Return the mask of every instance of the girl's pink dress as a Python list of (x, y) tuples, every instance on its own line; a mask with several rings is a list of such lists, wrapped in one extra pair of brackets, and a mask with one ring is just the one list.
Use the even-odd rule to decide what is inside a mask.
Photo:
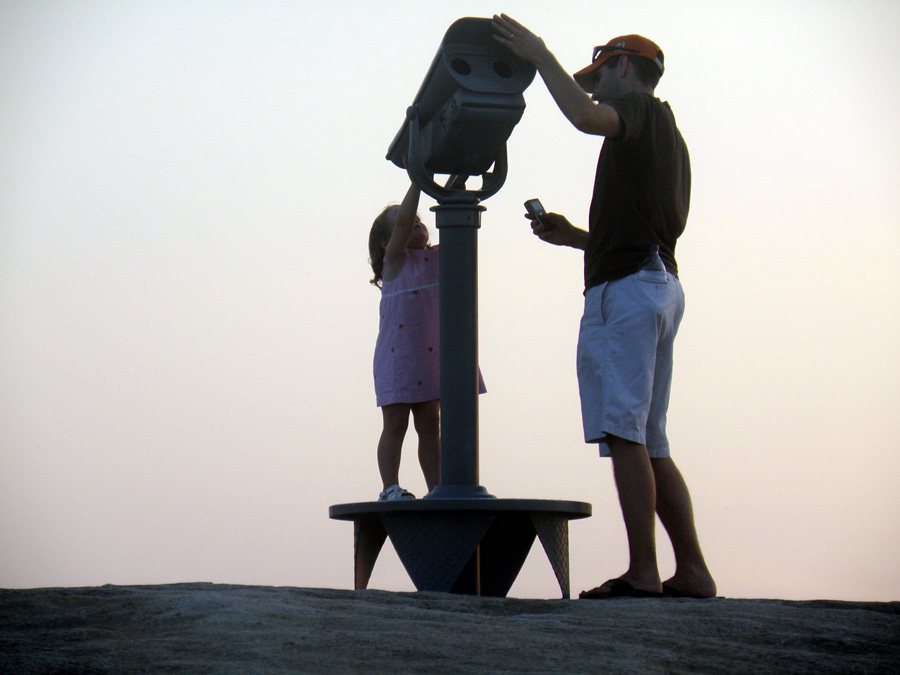
[[(391, 281), (383, 281), (380, 308), (380, 323), (374, 358), (374, 375), (377, 406), (399, 403), (417, 403), (440, 398), (439, 265), (439, 246), (424, 249), (407, 249), (407, 257), (402, 270), (397, 278)], [(479, 373), (480, 391), (484, 393), (484, 386)]]

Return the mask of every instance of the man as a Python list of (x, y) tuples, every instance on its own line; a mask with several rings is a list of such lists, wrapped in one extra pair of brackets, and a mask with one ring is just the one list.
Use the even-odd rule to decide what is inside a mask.
[[(594, 50), (592, 64), (570, 77), (539, 37), (506, 15), (494, 16), (495, 39), (535, 66), (560, 109), (579, 131), (605, 137), (598, 164), (588, 231), (573, 226), (563, 215), (550, 213), (545, 218), (548, 228), (532, 220), (533, 233), (546, 242), (585, 250), (585, 309), (578, 340), (578, 375), (586, 443), (598, 443), (601, 456), (610, 456), (628, 538), (630, 563), (626, 573), (580, 595), (585, 598), (685, 596), (704, 598), (716, 596), (716, 585), (706, 565), (697, 536), (689, 491), (670, 454), (665, 425), (672, 371), (673, 342), (685, 306), (674, 253), (676, 241), (684, 229), (690, 198), (690, 168), (688, 152), (669, 106), (653, 95), (664, 68), (664, 54), (652, 41), (637, 35), (622, 36)], [(676, 574), (663, 583), (658, 572), (655, 543), (655, 515), (659, 516), (671, 540), (676, 558)]]

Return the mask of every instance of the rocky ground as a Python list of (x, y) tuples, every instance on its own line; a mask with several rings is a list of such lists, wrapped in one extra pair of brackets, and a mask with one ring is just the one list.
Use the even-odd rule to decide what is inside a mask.
[(769, 673), (900, 673), (900, 603), (806, 602), (718, 599), (702, 601), (683, 599), (588, 601), (499, 599), (439, 594), (219, 585), (198, 583), (152, 586), (0, 590), (0, 673), (58, 675), (173, 673), (253, 674), (258, 673)]

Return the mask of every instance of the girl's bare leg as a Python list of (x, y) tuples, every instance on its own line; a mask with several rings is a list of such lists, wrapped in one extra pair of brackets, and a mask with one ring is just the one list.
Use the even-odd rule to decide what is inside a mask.
[(429, 492), (440, 484), (440, 400), (434, 400), (412, 405), (413, 420), (419, 438), (418, 451), (419, 461)]
[(399, 473), (402, 445), (408, 426), (410, 409), (410, 405), (400, 403), (382, 406), (383, 430), (378, 443), (377, 456), (378, 466), (384, 489), (399, 483)]

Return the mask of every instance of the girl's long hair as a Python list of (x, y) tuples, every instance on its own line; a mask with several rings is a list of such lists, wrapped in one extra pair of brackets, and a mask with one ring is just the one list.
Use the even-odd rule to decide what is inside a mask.
[(373, 270), (374, 276), (369, 282), (381, 289), (385, 252), (385, 246), (382, 242), (387, 242), (390, 238), (396, 218), (396, 211), (400, 206), (392, 205), (385, 208), (374, 221), (369, 234), (369, 262)]

